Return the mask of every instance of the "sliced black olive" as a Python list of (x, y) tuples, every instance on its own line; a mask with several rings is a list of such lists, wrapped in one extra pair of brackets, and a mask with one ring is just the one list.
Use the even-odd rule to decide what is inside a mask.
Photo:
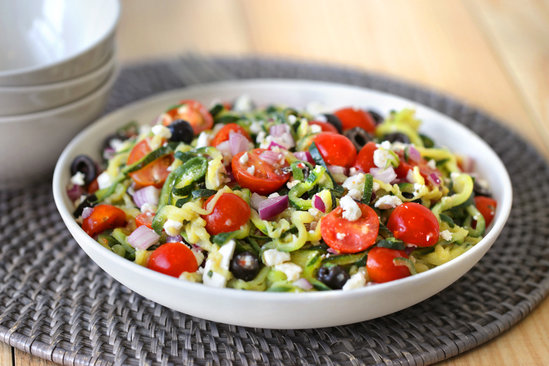
[(168, 126), (168, 128), (172, 135), (169, 141), (182, 142), (188, 144), (193, 140), (194, 136), (194, 132), (192, 126), (186, 121), (181, 119), (177, 119)]
[(479, 183), (477, 179), (474, 179), (474, 184), (473, 188), (475, 195), (491, 197), (491, 192), (489, 188)]
[(322, 282), (328, 286), (333, 289), (341, 289), (350, 277), (343, 267), (338, 265), (327, 267), (321, 267), (318, 272), (317, 276), (318, 280)]
[(85, 207), (91, 207), (95, 206), (97, 199), (97, 198), (94, 193), (86, 197), (78, 206), (73, 213), (73, 217), (77, 218), (81, 216), (83, 211)]
[(354, 127), (354, 128), (347, 130), (343, 133), (353, 144), (357, 150), (357, 152), (361, 150), (363, 146), (369, 142), (374, 140), (373, 136), (365, 130), (359, 127)]
[(92, 182), (97, 176), (97, 168), (95, 162), (89, 157), (85, 155), (78, 155), (72, 162), (70, 168), (70, 172), (73, 177), (78, 171), (84, 175), (84, 181), (86, 185)]
[(343, 133), (342, 124), (342, 123), (338, 117), (336, 115), (326, 113), (328, 114), (324, 114), (325, 117), (328, 123), (332, 124), (337, 129), (339, 133)]
[(367, 112), (369, 113), (374, 120), (376, 125), (380, 124), (384, 121), (384, 117), (379, 113), (373, 110), (368, 110)]
[(392, 142), (410, 143), (410, 139), (406, 134), (399, 132), (393, 132), (383, 136), (383, 140), (390, 141), (388, 142), (394, 143)]
[(236, 254), (231, 261), (230, 269), (233, 275), (237, 278), (241, 279), (245, 281), (250, 281), (255, 278), (259, 271), (259, 262), (257, 257), (251, 253), (247, 251)]

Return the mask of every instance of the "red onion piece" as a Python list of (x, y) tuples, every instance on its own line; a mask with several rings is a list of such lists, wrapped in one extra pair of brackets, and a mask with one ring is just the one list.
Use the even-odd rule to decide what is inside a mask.
[(175, 236), (167, 236), (166, 240), (167, 244), (169, 242), (182, 242), (182, 240), (183, 240), (181, 235), (177, 235)]
[(249, 140), (244, 136), (242, 134), (231, 131), (229, 135), (229, 141), (231, 152), (233, 156), (241, 152), (249, 150)]
[(266, 199), (260, 203), (258, 209), (259, 215), (262, 220), (268, 220), (272, 218), (282, 212), (287, 208), (289, 204), (289, 200), (287, 195), (279, 196)]
[(91, 207), (85, 207), (82, 212), (82, 215), (81, 215), (83, 219), (84, 219), (90, 216), (93, 211), (93, 208)]
[(160, 236), (151, 229), (144, 225), (141, 225), (130, 234), (127, 238), (128, 243), (135, 248), (145, 250), (151, 246), (157, 243), (160, 237)]
[(328, 166), (328, 169), (331, 174), (341, 174), (345, 175), (346, 173), (346, 168), (342, 166), (333, 165), (329, 165), (331, 166)]
[(219, 151), (225, 156), (232, 156), (231, 150), (231, 146), (229, 142), (229, 140), (226, 140), (217, 145), (216, 148)]
[(275, 147), (281, 148), (286, 150), (287, 148), (284, 146), (277, 143), (273, 141), (271, 141), (268, 147), (268, 149), (272, 150)]
[(313, 286), (309, 281), (304, 278), (300, 278), (292, 283), (294, 284), (294, 285), (304, 290), (310, 290), (314, 287)]
[(311, 164), (315, 164), (315, 162), (311, 155), (308, 151), (298, 151), (294, 153), (294, 156), (299, 160), (307, 162)]
[(393, 168), (392, 167), (388, 167), (386, 168), (372, 168), (371, 167), (370, 172), (373, 176), (375, 178), (386, 183), (390, 183), (395, 180), (397, 176)]
[(408, 154), (409, 158), (412, 162), (419, 163), (421, 159), (421, 155), (420, 153), (414, 146), (410, 145), (408, 149)]
[(272, 165), (277, 165), (279, 161), (282, 157), (282, 154), (269, 150), (265, 150), (267, 151), (262, 152), (259, 156), (260, 159)]
[(74, 184), (73, 184), (67, 188), (67, 194), (70, 199), (74, 202), (75, 201), (82, 196), (84, 192), (81, 186)]
[(290, 132), (290, 128), (289, 125), (285, 124), (277, 124), (272, 126), (271, 126), (269, 130), (269, 134), (274, 137), (278, 137), (284, 135), (282, 134), (288, 133)]
[(428, 178), (432, 183), (436, 185), (440, 185), (441, 184), (441, 180), (438, 174), (436, 173), (431, 173), (428, 177)]
[(289, 132), (285, 133), (284, 133), (279, 136), (271, 136), (274, 141), (280, 145), (282, 145), (286, 150), (295, 146), (295, 142), (292, 136)]
[(252, 208), (257, 209), (258, 209), (262, 201), (266, 200), (267, 198), (254, 192), (255, 193), (252, 193), (250, 200), (250, 204)]
[(461, 166), (464, 172), (470, 173), (474, 171), (475, 166), (475, 162), (474, 159), (469, 156), (463, 156), (461, 162)]
[(321, 197), (315, 194), (313, 197), (312, 203), (313, 207), (324, 213), (325, 211), (326, 213), (326, 207), (324, 202)]
[(153, 186), (148, 186), (143, 188), (136, 191), (133, 196), (133, 199), (136, 205), (140, 208), (142, 208), (144, 204), (157, 205), (159, 201), (160, 190)]

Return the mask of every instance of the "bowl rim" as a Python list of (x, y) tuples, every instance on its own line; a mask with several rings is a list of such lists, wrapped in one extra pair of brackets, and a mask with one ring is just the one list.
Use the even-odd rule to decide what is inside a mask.
[(45, 71), (66, 63), (70, 63), (93, 49), (104, 42), (114, 34), (120, 19), (121, 11), (121, 7), (120, 0), (106, 0), (111, 1), (114, 7), (115, 15), (112, 24), (108, 27), (106, 32), (94, 43), (65, 58), (44, 64), (15, 69), (0, 70), (0, 80), (3, 78), (11, 78), (21, 76), (27, 73), (31, 73)]
[[(128, 271), (135, 276), (145, 276), (148, 280), (165, 282), (166, 285), (174, 286), (201, 294), (216, 295), (235, 300), (252, 300), (305, 303), (310, 301), (336, 297), (340, 299), (351, 299), (373, 295), (391, 288), (395, 289), (406, 288), (408, 284), (420, 281), (428, 281), (432, 278), (436, 280), (440, 272), (450, 271), (454, 267), (459, 267), (460, 263), (476, 253), (489, 249), (503, 229), (511, 210), (513, 193), (510, 178), (501, 159), (486, 142), (470, 129), (451, 118), (423, 104), (392, 94), (364, 87), (324, 81), (297, 79), (245, 79), (208, 83), (172, 90), (149, 96), (126, 105), (98, 119), (77, 135), (65, 148), (59, 158), (54, 171), (52, 185), (54, 200), (60, 214), (76, 242), (86, 251), (85, 246), (99, 254), (109, 256), (123, 271)], [(375, 93), (385, 97), (394, 98), (401, 102), (412, 102), (421, 108), (427, 110), (454, 127), (465, 131), (488, 151), (490, 160), (495, 162), (504, 178), (501, 184), (503, 201), (498, 202), (498, 210), (496, 218), (492, 224), (490, 230), (481, 241), (456, 258), (427, 271), (391, 282), (371, 285), (349, 291), (338, 290), (296, 293), (276, 293), (260, 291), (241, 291), (231, 288), (218, 288), (182, 280), (156, 272), (121, 257), (100, 245), (85, 233), (75, 220), (66, 204), (65, 191), (66, 181), (61, 181), (70, 163), (69, 159), (76, 153), (79, 143), (85, 139), (87, 135), (115, 121), (127, 111), (137, 107), (144, 103), (152, 103), (182, 92), (197, 91), (207, 88), (224, 87), (232, 84), (245, 85), (256, 85), (260, 83), (273, 85), (290, 83), (313, 86), (332, 86), (348, 88)], [(72, 234), (73, 230), (77, 231), (79, 238)]]
[(120, 69), (116, 62), (108, 78), (97, 88), (90, 93), (81, 98), (58, 107), (53, 108), (31, 113), (8, 116), (0, 116), (0, 124), (21, 123), (32, 123), (39, 119), (43, 119), (70, 111), (70, 110), (79, 108), (107, 91), (115, 82), (119, 74)]

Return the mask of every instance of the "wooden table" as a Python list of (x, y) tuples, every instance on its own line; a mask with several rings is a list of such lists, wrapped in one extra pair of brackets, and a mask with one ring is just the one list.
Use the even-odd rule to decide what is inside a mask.
[[(549, 0), (514, 1), (510, 0), (326, 0), (196, 0), (188, 1), (166, 0), (161, 1), (125, 0), (118, 34), (119, 58), (122, 62), (169, 56), (190, 51), (206, 54), (247, 55), (255, 54), (352, 66), (389, 75), (431, 87), (454, 96), (492, 114), (529, 140), (544, 156), (549, 157)], [(503, 335), (480, 347), (443, 363), (447, 365), (539, 365), (549, 363), (549, 300), (547, 299), (525, 319)], [(49, 363), (0, 343), (0, 365), (51, 365)]]

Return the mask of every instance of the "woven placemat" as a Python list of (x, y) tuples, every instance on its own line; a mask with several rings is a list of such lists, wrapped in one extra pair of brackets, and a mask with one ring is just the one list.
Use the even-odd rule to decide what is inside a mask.
[[(145, 299), (116, 282), (89, 259), (70, 236), (54, 206), (49, 181), (44, 182), (31, 189), (0, 191), (0, 302), (0, 340), (31, 354), (66, 365), (169, 365), (173, 364), (198, 365), (246, 365), (367, 364), (416, 365), (433, 363), (457, 355), (493, 338), (509, 328), (529, 313), (549, 291), (549, 166), (528, 143), (484, 113), (438, 93), (388, 78), (359, 71), (323, 65), (259, 59), (215, 59), (216, 63), (238, 78), (299, 78), (331, 81), (363, 86), (404, 96), (429, 106), (463, 123), (485, 139), (504, 161), (514, 184), (514, 205), (507, 225), (491, 250), (471, 271), (447, 289), (418, 305), (382, 318), (346, 326), (309, 330), (271, 330), (231, 326), (207, 321), (176, 312)], [(164, 60), (124, 67), (112, 93), (108, 111), (135, 100), (158, 92), (184, 86)]]

